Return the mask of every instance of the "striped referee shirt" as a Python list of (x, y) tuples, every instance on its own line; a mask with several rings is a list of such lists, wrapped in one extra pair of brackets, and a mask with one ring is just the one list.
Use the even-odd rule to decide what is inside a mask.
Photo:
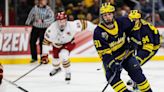
[[(35, 5), (31, 10), (29, 14), (25, 24), (27, 25), (31, 25), (38, 28), (47, 28), (53, 21), (54, 23), (54, 14), (50, 7), (46, 5), (45, 7), (40, 7), (37, 5)], [(39, 18), (40, 19), (42, 20), (42, 23), (39, 23), (37, 22)]]

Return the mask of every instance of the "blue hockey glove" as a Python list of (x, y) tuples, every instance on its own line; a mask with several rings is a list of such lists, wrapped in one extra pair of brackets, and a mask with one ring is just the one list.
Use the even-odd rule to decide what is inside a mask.
[(111, 64), (112, 65), (108, 67), (113, 71), (111, 72), (118, 72), (122, 70), (122, 67), (120, 63), (118, 62), (114, 62)]

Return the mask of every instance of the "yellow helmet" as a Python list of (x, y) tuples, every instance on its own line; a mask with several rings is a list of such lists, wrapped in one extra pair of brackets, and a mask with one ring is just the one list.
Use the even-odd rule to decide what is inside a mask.
[(101, 6), (100, 10), (100, 14), (109, 13), (110, 13), (115, 11), (115, 7), (113, 6), (109, 3), (103, 3)]
[(129, 16), (130, 19), (137, 19), (141, 18), (141, 12), (140, 14), (139, 10), (131, 10), (128, 16)]

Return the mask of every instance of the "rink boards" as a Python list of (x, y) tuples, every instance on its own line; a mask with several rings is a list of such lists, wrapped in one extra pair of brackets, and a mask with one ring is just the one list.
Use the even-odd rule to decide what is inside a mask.
[[(30, 62), (30, 53), (29, 40), (31, 29), (31, 27), (25, 26), (21, 27), (4, 27), (0, 28), (0, 62), (4, 64), (26, 64)], [(70, 57), (71, 62), (99, 62), (101, 61), (98, 56), (96, 51), (93, 45), (92, 36), (92, 32), (88, 31), (83, 31), (81, 32), (76, 34), (75, 40), (76, 44), (77, 44), (75, 48), (71, 53), (71, 59)], [(158, 51), (157, 55), (152, 58), (152, 60), (157, 61), (164, 61), (164, 49), (162, 48)], [(161, 34), (164, 34), (164, 28), (160, 27), (159, 30)], [(50, 54), (50, 61), (52, 57)], [(38, 48), (38, 54), (39, 52), (39, 46)], [(39, 43), (38, 41), (37, 44)]]

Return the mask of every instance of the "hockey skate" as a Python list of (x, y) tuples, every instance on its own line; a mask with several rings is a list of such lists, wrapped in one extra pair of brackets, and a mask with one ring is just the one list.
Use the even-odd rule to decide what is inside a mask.
[(61, 70), (60, 66), (58, 69), (53, 69), (50, 73), (49, 75), (52, 76), (60, 72)]
[(66, 73), (65, 78), (66, 83), (69, 84), (71, 79), (71, 73)]
[(134, 92), (140, 92), (138, 88), (136, 83), (134, 81), (130, 80), (127, 82), (127, 85), (133, 88), (132, 89), (131, 91)]

